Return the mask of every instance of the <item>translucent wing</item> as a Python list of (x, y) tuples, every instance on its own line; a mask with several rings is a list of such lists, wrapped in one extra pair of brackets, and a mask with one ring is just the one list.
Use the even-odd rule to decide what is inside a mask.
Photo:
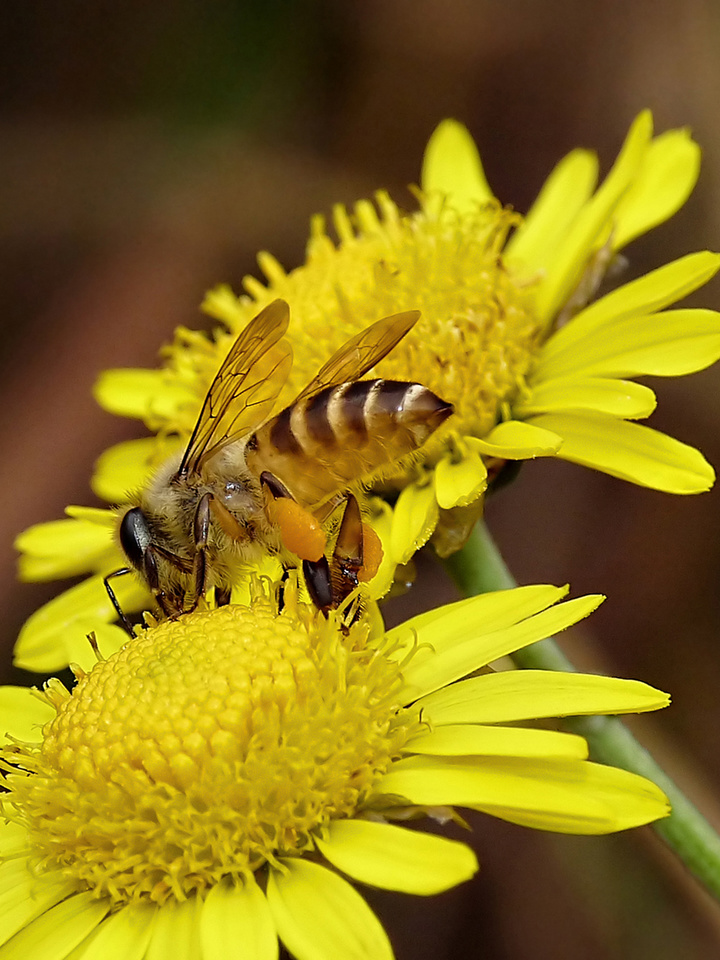
[(326, 498), (372, 470), (393, 460), (419, 445), (412, 432), (388, 423), (391, 441), (382, 436), (364, 432), (356, 437), (357, 443), (337, 444), (334, 435), (323, 438), (304, 434), (303, 444), (299, 442), (291, 424), (292, 410), (301, 409), (322, 391), (359, 379), (388, 354), (416, 323), (420, 315), (417, 310), (387, 317), (373, 324), (344, 344), (330, 359), (291, 405), (260, 427), (254, 434), (254, 441), (246, 450), (246, 460), (249, 468), (258, 475), (266, 470), (287, 485), (301, 504), (313, 507)]
[(289, 324), (289, 306), (284, 300), (277, 299), (264, 308), (240, 333), (212, 382), (179, 468), (178, 477), (199, 471), (202, 464), (219, 451), (222, 447), (247, 435), (270, 414), (272, 407), (288, 376), (292, 362), (292, 353), (289, 343), (282, 338)]
[(365, 329), (345, 343), (323, 366), (318, 373), (297, 398), (295, 402), (311, 397), (327, 388), (359, 379), (388, 354), (410, 330), (420, 317), (420, 311), (408, 311), (383, 318)]

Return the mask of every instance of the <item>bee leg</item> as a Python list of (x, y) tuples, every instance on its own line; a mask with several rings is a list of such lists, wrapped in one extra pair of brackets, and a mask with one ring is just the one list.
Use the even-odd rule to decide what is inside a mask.
[(123, 628), (132, 639), (136, 636), (132, 625), (122, 609), (115, 593), (110, 585), (109, 580), (116, 577), (133, 572), (130, 567), (124, 567), (110, 573), (102, 579), (110, 600), (117, 614)]
[(216, 587), (215, 592), (215, 601), (217, 606), (229, 605), (231, 598), (231, 593), (230, 589), (223, 587)]
[(285, 605), (285, 586), (289, 578), (290, 573), (289, 569), (285, 567), (282, 575), (276, 589), (276, 598), (278, 609), (278, 613), (281, 613)]
[(364, 543), (362, 519), (357, 499), (353, 494), (348, 493), (344, 510), (330, 564), (331, 578), (333, 590), (333, 604), (336, 608), (358, 585), (358, 574), (363, 565), (363, 549)]
[(273, 499), (284, 498), (294, 499), (289, 491), (280, 480), (268, 471), (263, 471), (260, 475), (260, 480), (261, 486), (269, 492)]
[(167, 593), (160, 585), (160, 580), (157, 562), (157, 550), (152, 546), (148, 546), (143, 555), (143, 571), (148, 585), (153, 596), (163, 612), (168, 618), (173, 619), (177, 617), (182, 611), (177, 609), (172, 603)]
[(207, 493), (199, 500), (194, 519), (193, 530), (195, 550), (192, 573), (192, 592), (191, 605), (182, 611), (186, 613), (194, 611), (197, 607), (200, 597), (204, 595), (206, 588), (207, 566), (207, 546), (211, 515), (211, 504), (214, 498), (211, 493)]
[(327, 544), (326, 535), (319, 521), (310, 511), (300, 504), (280, 481), (268, 471), (263, 471), (260, 479), (266, 502), (265, 511), (268, 518), (276, 527), (279, 532), (283, 545), (302, 560), (317, 562), (323, 557)]
[(333, 588), (330, 570), (327, 559), (324, 555), (317, 561), (302, 560), (302, 565), (304, 578), (313, 603), (325, 614), (334, 606)]

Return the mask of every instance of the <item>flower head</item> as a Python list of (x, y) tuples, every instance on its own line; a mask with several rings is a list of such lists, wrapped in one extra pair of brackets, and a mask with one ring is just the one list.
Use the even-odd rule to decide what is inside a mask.
[(529, 671), (475, 673), (491, 661), (579, 620), (599, 604), (598, 596), (557, 603), (566, 591), (541, 585), (489, 594), (423, 615), (387, 633), (371, 626), (371, 617), (348, 624), (337, 614), (327, 619), (300, 601), (291, 585), (279, 613), (273, 584), (254, 580), (250, 602), (192, 614), (150, 628), (90, 669), (75, 665), (77, 683), (71, 692), (52, 680), (37, 698), (17, 687), (0, 690), (0, 708), (13, 738), (2, 750), (5, 825), (0, 826), (0, 910), (4, 918), (0, 956), (38, 958), (116, 956), (171, 959), (181, 936), (202, 959), (276, 956), (278, 937), (298, 959), (392, 957), (392, 950), (381, 925), (349, 880), (426, 896), (468, 880), (478, 865), (467, 845), (390, 822), (424, 814), (448, 820), (455, 804), (526, 825), (563, 832), (602, 833), (632, 827), (667, 815), (663, 792), (638, 775), (588, 762), (586, 741), (575, 735), (516, 725), (532, 718), (577, 713), (644, 711), (664, 706), (669, 698), (639, 682)]
[[(709, 489), (715, 472), (697, 450), (639, 423), (656, 407), (653, 390), (630, 379), (643, 374), (676, 376), (704, 368), (720, 357), (720, 314), (704, 309), (665, 309), (712, 278), (720, 265), (720, 256), (707, 252), (693, 253), (592, 300), (607, 267), (629, 241), (668, 218), (683, 204), (698, 177), (699, 149), (684, 129), (653, 137), (651, 115), (645, 111), (635, 121), (612, 169), (597, 190), (597, 159), (587, 150), (575, 150), (557, 165), (525, 218), (502, 207), (488, 186), (475, 145), (461, 124), (445, 120), (433, 134), (425, 154), (418, 211), (405, 215), (383, 191), (349, 211), (337, 206), (333, 216), (337, 242), (328, 237), (322, 217), (314, 218), (305, 264), (288, 273), (266, 252), (258, 258), (267, 283), (246, 277), (243, 297), (222, 286), (208, 294), (203, 309), (224, 325), (213, 336), (180, 328), (162, 370), (108, 370), (97, 383), (97, 399), (111, 412), (142, 419), (158, 435), (112, 448), (101, 457), (93, 481), (94, 491), (112, 503), (123, 501), (190, 432), (206, 389), (235, 336), (258, 310), (280, 295), (290, 303), (294, 367), (280, 403), (291, 401), (339, 345), (376, 318), (404, 310), (421, 310), (418, 325), (377, 367), (378, 375), (422, 382), (457, 409), (449, 428), (423, 448), (423, 456), (398, 483), (399, 494), (392, 510), (376, 500), (371, 507), (390, 562), (403, 563), (431, 537), (442, 556), (459, 549), (481, 511), (486, 488), (506, 462), (555, 455), (658, 490), (687, 494)], [(22, 574), (30, 580), (86, 571), (100, 574), (123, 564), (101, 513), (74, 510), (72, 519), (31, 529), (19, 539)], [(113, 616), (97, 575), (25, 628), (18, 651), (21, 664), (30, 665), (46, 624), (66, 623), (69, 610), (85, 627), (101, 611), (105, 621)], [(141, 609), (142, 598), (131, 594), (128, 609)]]

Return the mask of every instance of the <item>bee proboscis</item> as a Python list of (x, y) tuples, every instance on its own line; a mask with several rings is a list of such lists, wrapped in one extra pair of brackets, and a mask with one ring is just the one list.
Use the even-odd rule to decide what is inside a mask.
[[(347, 342), (332, 356), (294, 402), (269, 420), (272, 408), (289, 375), (293, 356), (285, 334), (289, 321), (289, 306), (279, 298), (268, 305), (239, 334), (213, 380), (184, 453), (169, 459), (124, 514), (119, 525), (119, 542), (130, 564), (104, 578), (107, 590), (124, 627), (134, 633), (108, 582), (110, 578), (135, 570), (143, 577), (164, 615), (172, 618), (196, 608), (200, 597), (213, 587), (220, 598), (227, 597), (241, 570), (267, 552), (302, 560), (307, 585), (318, 608), (336, 607), (363, 578), (364, 548), (369, 532), (352, 489), (418, 448), (452, 414), (452, 406), (418, 383), (360, 379), (397, 345), (419, 319), (417, 310), (380, 319)], [(326, 556), (325, 520), (345, 503), (331, 557)]]

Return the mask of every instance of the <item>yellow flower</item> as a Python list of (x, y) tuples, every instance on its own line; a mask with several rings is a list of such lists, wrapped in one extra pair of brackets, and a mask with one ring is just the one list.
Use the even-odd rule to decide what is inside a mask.
[[(235, 335), (259, 309), (280, 295), (290, 303), (294, 366), (281, 402), (289, 402), (340, 344), (378, 317), (413, 308), (423, 313), (417, 326), (377, 368), (379, 375), (422, 382), (455, 406), (457, 412), (440, 438), (424, 447), (425, 459), (408, 474), (392, 511), (377, 500), (370, 504), (390, 562), (403, 563), (434, 534), (435, 547), (444, 556), (460, 547), (481, 512), (485, 490), (505, 462), (555, 455), (658, 490), (687, 494), (709, 489), (715, 472), (697, 450), (637, 422), (652, 413), (656, 399), (651, 389), (628, 378), (643, 375), (677, 376), (704, 368), (720, 357), (720, 314), (704, 309), (665, 309), (706, 282), (719, 269), (720, 256), (709, 252), (693, 253), (624, 285), (587, 304), (613, 257), (631, 240), (671, 216), (684, 202), (698, 177), (699, 149), (684, 129), (654, 137), (648, 111), (637, 118), (610, 173), (596, 190), (597, 160), (589, 151), (575, 150), (556, 166), (525, 219), (501, 207), (488, 186), (474, 142), (461, 124), (445, 120), (435, 132), (425, 153), (419, 211), (406, 216), (382, 191), (373, 203), (360, 200), (351, 214), (337, 206), (333, 219), (339, 242), (330, 240), (320, 217), (314, 219), (305, 264), (288, 273), (267, 253), (258, 257), (267, 285), (247, 277), (242, 298), (222, 286), (208, 294), (203, 309), (224, 324), (214, 337), (181, 328), (161, 370), (108, 370), (97, 383), (97, 400), (111, 412), (142, 419), (158, 435), (110, 448), (100, 459), (93, 480), (93, 491), (111, 503), (123, 502), (127, 489), (141, 485), (172, 448), (188, 437), (206, 389)], [(73, 508), (71, 519), (33, 528), (18, 539), (24, 579), (49, 579), (85, 571), (97, 574), (26, 625), (18, 649), (18, 663), (29, 666), (28, 650), (57, 645), (57, 625), (73, 617), (84, 626), (113, 617), (98, 575), (125, 563), (108, 535), (114, 518)], [(127, 609), (141, 609), (144, 599), (128, 585)]]
[(385, 634), (364, 618), (348, 626), (339, 615), (325, 619), (286, 586), (284, 608), (278, 614), (274, 585), (256, 579), (251, 601), (193, 614), (149, 628), (106, 659), (74, 666), (78, 682), (71, 692), (52, 680), (41, 694), (7, 686), (0, 691), (3, 727), (12, 733), (2, 751), (4, 824), (0, 825), (0, 960), (108, 958), (174, 960), (179, 946), (198, 960), (263, 960), (277, 956), (278, 938), (298, 960), (389, 959), (393, 952), (382, 926), (349, 880), (418, 895), (433, 895), (471, 878), (478, 865), (467, 845), (389, 822), (427, 814), (444, 822), (458, 805), (539, 829), (592, 834), (626, 829), (667, 815), (667, 800), (655, 785), (636, 774), (588, 762), (586, 741), (576, 735), (518, 725), (556, 715), (654, 710), (667, 704), (667, 696), (639, 682), (541, 671), (474, 672), (518, 648), (567, 627), (592, 611), (602, 598), (586, 597), (559, 603), (566, 590), (537, 585), (484, 595), (425, 614)]

